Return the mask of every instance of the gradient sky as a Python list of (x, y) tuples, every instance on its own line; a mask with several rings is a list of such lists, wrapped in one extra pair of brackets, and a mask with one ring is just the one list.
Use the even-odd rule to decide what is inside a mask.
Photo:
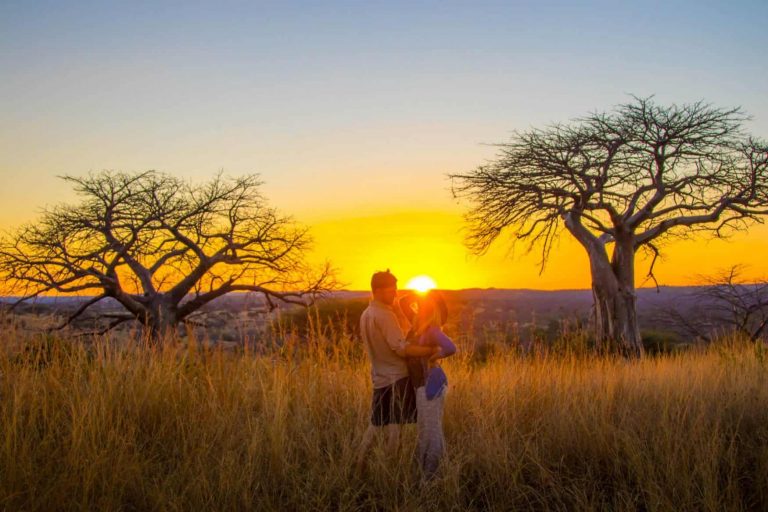
[[(467, 171), (495, 155), (490, 143), (506, 141), (513, 130), (566, 120), (628, 100), (627, 94), (656, 95), (659, 103), (704, 100), (719, 106), (740, 105), (755, 118), (746, 128), (757, 136), (768, 138), (768, 32), (768, 3), (764, 2), (363, 2), (0, 2), (0, 227), (6, 229), (35, 218), (41, 207), (73, 198), (56, 176), (102, 169), (159, 170), (201, 181), (222, 169), (230, 175), (259, 172), (266, 182), (264, 190), (275, 206), (314, 227), (318, 257), (336, 264), (349, 287), (364, 288), (372, 271), (389, 266), (405, 280), (418, 273), (431, 274), (441, 287), (588, 288), (587, 260), (566, 236), (546, 272), (539, 276), (536, 255), (509, 254), (503, 243), (484, 258), (469, 257), (461, 244), (461, 206), (451, 199), (446, 173)], [(687, 242), (670, 247), (657, 272), (663, 285), (693, 282), (697, 276), (740, 261), (752, 265), (755, 274), (762, 274), (761, 257), (768, 249), (768, 229), (759, 229), (728, 242)]]

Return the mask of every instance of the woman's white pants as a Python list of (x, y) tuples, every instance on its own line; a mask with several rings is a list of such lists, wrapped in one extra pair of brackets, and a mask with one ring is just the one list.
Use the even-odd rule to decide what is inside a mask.
[(448, 388), (443, 389), (439, 396), (427, 401), (424, 385), (416, 389), (416, 399), (418, 415), (418, 459), (425, 478), (432, 478), (437, 471), (445, 449), (445, 442), (442, 423), (445, 397)]

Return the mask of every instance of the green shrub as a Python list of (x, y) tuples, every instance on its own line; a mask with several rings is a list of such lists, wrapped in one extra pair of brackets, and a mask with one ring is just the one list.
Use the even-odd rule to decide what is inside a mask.
[(678, 334), (673, 332), (660, 330), (644, 330), (641, 332), (642, 342), (646, 353), (650, 355), (669, 354), (677, 352), (687, 347), (689, 344), (682, 339)]

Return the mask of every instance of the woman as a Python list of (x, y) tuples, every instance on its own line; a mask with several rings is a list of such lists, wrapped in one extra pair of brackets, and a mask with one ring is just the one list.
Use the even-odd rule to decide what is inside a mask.
[[(409, 367), (416, 393), (418, 436), (418, 458), (425, 478), (432, 478), (436, 473), (443, 455), (445, 442), (443, 433), (442, 422), (445, 396), (447, 391), (447, 379), (437, 360), (452, 355), (456, 352), (456, 347), (449, 337), (444, 334), (441, 328), (447, 318), (447, 308), (444, 300), (438, 292), (430, 291), (425, 297), (412, 300), (418, 308), (413, 320), (413, 327), (409, 337), (415, 343), (425, 346), (435, 346), (440, 348), (432, 357), (411, 358)], [(409, 305), (403, 304), (408, 309)]]

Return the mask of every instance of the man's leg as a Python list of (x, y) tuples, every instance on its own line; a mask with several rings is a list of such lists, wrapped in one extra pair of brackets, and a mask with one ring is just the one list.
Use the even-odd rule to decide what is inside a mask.
[(355, 467), (356, 473), (360, 474), (363, 469), (367, 455), (376, 436), (377, 432), (381, 430), (381, 427), (377, 427), (371, 424), (370, 423), (365, 432), (357, 453)]
[(386, 443), (387, 453), (391, 456), (397, 456), (399, 447), (401, 428), (401, 424), (389, 424), (384, 427), (386, 435)]

